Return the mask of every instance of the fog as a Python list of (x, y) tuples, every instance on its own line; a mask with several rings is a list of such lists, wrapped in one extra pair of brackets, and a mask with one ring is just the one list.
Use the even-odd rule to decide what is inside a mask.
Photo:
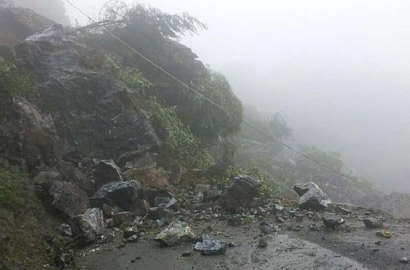
[[(237, 94), (245, 104), (251, 105), (266, 113), (281, 111), (294, 131), (294, 144), (314, 144), (324, 149), (341, 152), (346, 165), (360, 175), (368, 177), (387, 189), (410, 192), (410, 93), (410, 2), (403, 0), (383, 1), (379, 0), (311, 1), (300, 0), (288, 1), (271, 1), (172, 0), (154, 0), (142, 2), (172, 13), (188, 12), (208, 25), (208, 29), (197, 36), (187, 36), (181, 41), (195, 51), (201, 60), (227, 76)], [(85, 1), (71, 0), (95, 18), (105, 0), (91, 0)], [(86, 19), (74, 9), (67, 7), (72, 22), (87, 23)]]

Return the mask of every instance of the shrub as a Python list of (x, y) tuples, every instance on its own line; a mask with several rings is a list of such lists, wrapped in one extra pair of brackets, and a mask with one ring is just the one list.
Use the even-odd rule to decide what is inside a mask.
[(5, 169), (0, 168), (0, 206), (11, 207), (17, 206), (23, 204), (22, 187), (23, 176), (21, 174), (13, 173)]
[(7, 63), (0, 63), (0, 102), (8, 102), (13, 96), (18, 95), (23, 96), (32, 91), (33, 89), (33, 82), (25, 72), (21, 72), (18, 68), (11, 64)]

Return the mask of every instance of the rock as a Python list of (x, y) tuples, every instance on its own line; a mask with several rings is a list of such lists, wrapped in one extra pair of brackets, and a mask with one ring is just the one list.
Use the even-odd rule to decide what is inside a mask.
[(87, 194), (76, 185), (68, 182), (58, 181), (63, 177), (58, 172), (41, 172), (33, 180), (37, 187), (37, 190), (44, 206), (60, 215), (71, 218), (83, 212), (88, 206), (89, 202)]
[(204, 197), (203, 199), (205, 202), (218, 200), (222, 195), (222, 190), (212, 190), (208, 191), (205, 195), (204, 193)]
[(187, 223), (178, 221), (173, 222), (168, 228), (165, 229), (156, 236), (154, 240), (166, 246), (173, 246), (178, 245), (185, 242), (192, 242), (196, 239), (196, 235), (194, 233), (192, 229)]
[(123, 235), (124, 239), (127, 239), (131, 237), (131, 236), (138, 235), (139, 231), (138, 227), (134, 225), (134, 226), (127, 227), (123, 229)]
[(347, 215), (351, 214), (351, 211), (349, 209), (339, 206), (336, 207), (336, 212), (341, 214), (343, 215)]
[(74, 168), (73, 174), (72, 175), (67, 181), (75, 184), (82, 189), (90, 196), (91, 196), (94, 194), (95, 190), (95, 181), (87, 177), (87, 175), (86, 175), (77, 168)]
[(275, 204), (272, 209), (271, 212), (276, 218), (277, 218), (281, 217), (286, 216), (286, 209), (282, 206), (278, 204)]
[(265, 240), (260, 239), (258, 243), (258, 247), (261, 248), (265, 248), (269, 245), (268, 244)]
[(143, 194), (143, 199), (147, 200), (150, 205), (154, 206), (155, 204), (155, 199), (158, 197), (164, 197), (171, 198), (176, 196), (167, 189), (148, 188), (144, 187)]
[(112, 182), (104, 185), (90, 198), (90, 202), (93, 207), (98, 207), (102, 208), (103, 204), (106, 204), (110, 206), (118, 206), (125, 210), (130, 210), (134, 204), (142, 195), (142, 188), (139, 182), (135, 180), (128, 181)]
[(38, 172), (34, 170), (40, 166), (52, 168), (58, 168), (61, 160), (61, 153), (53, 119), (47, 115), (40, 112), (40, 110), (33, 104), (21, 97), (14, 97), (7, 106), (7, 110), (4, 112), (4, 105), (0, 105), (0, 157), (11, 166), (22, 172), (29, 172), (33, 174)]
[(96, 188), (98, 189), (104, 185), (108, 183), (122, 181), (123, 179), (121, 175), (121, 171), (119, 167), (115, 164), (113, 160), (102, 160), (98, 162), (92, 173), (92, 175), (95, 180)]
[(332, 228), (334, 229), (342, 224), (346, 223), (345, 222), (345, 220), (334, 215), (329, 214), (325, 214), (322, 218), (324, 224), (326, 228)]
[(149, 211), (149, 203), (146, 201), (142, 199), (137, 199), (135, 200), (134, 200), (130, 208), (130, 211), (134, 213), (138, 216), (145, 216)]
[(176, 199), (175, 198), (163, 197), (157, 197), (156, 199), (155, 197), (155, 201), (154, 205), (157, 207), (162, 207), (167, 209), (171, 209), (175, 211), (179, 210), (178, 209), (178, 203)]
[(222, 206), (226, 209), (231, 211), (235, 211), (241, 207), (249, 207), (254, 198), (258, 196), (260, 191), (260, 187), (261, 185), (259, 181), (249, 176), (245, 175), (240, 175), (236, 177), (234, 182), (225, 194), (223, 194), (221, 200)]
[(114, 226), (121, 226), (123, 223), (130, 222), (134, 221), (137, 216), (135, 213), (127, 211), (123, 211), (123, 212), (114, 213), (112, 216)]
[(74, 235), (78, 240), (80, 245), (85, 245), (90, 243), (96, 240), (98, 235), (102, 235), (104, 228), (104, 220), (102, 210), (98, 208), (92, 208), (87, 210), (82, 214), (77, 216), (72, 219), (72, 223), (73, 223), (72, 227)]
[(264, 234), (269, 234), (277, 232), (279, 232), (279, 227), (276, 225), (265, 222), (261, 222), (260, 225), (261, 232)]
[(391, 232), (386, 230), (380, 230), (382, 231), (377, 231), (376, 233), (376, 237), (377, 236), (385, 238), (391, 238)]
[(77, 186), (71, 183), (67, 182), (62, 182), (54, 181), (49, 189), (49, 193), (52, 198), (52, 206), (56, 209), (60, 211), (69, 217), (73, 217), (81, 213), (88, 207), (89, 201), (86, 192), (82, 190)]
[[(16, 61), (19, 67), (27, 69), (36, 79), (36, 86), (38, 101), (41, 110), (53, 118), (57, 132), (65, 144), (63, 156), (94, 156), (104, 159), (109, 158), (116, 158), (124, 153), (137, 149), (149, 149), (159, 146), (161, 143), (156, 134), (150, 116), (137, 103), (134, 92), (126, 90), (120, 81), (112, 76), (109, 76), (108, 61), (103, 54), (86, 44), (80, 35), (76, 35), (72, 30), (66, 29), (58, 25), (54, 25), (41, 33), (30, 36), (16, 47)], [(104, 183), (97, 183), (97, 188)], [(116, 181), (110, 178), (109, 182)]]
[(127, 169), (146, 169), (153, 168), (157, 167), (156, 161), (157, 157), (157, 154), (148, 152), (147, 152), (142, 153), (144, 154), (134, 155), (130, 152), (121, 156), (119, 160), (120, 163), (125, 163), (124, 168)]
[(297, 185), (294, 186), (294, 190), (297, 192), (300, 197), (298, 205), (300, 209), (325, 210), (331, 202), (327, 195), (313, 182), (309, 182), (309, 183)]
[(409, 263), (409, 259), (407, 257), (403, 257), (398, 261), (403, 264), (408, 264)]
[(168, 189), (170, 185), (169, 184), (166, 173), (165, 172), (162, 168), (147, 168), (143, 169), (131, 169), (124, 172), (124, 176), (125, 175), (127, 179), (138, 179), (141, 184), (144, 188), (167, 189)]
[(227, 249), (227, 245), (223, 242), (220, 240), (214, 240), (208, 235), (205, 234), (201, 236), (201, 241), (196, 243), (194, 247), (195, 252), (196, 251), (200, 251), (201, 255), (214, 255), (225, 254)]
[(374, 218), (365, 218), (363, 221), (363, 222), (366, 227), (367, 228), (371, 229), (378, 228), (383, 228), (384, 226), (382, 220)]
[(191, 257), (193, 255), (193, 251), (191, 250), (187, 251), (184, 252), (184, 254), (183, 252), (181, 256), (184, 257)]
[(64, 237), (72, 237), (73, 235), (72, 229), (70, 225), (64, 223), (60, 225), (57, 229), (57, 234), (58, 234)]
[(195, 190), (194, 188), (195, 193), (197, 193), (201, 192), (201, 193), (205, 194), (211, 190), (211, 186), (207, 184), (199, 184), (195, 185)]
[(157, 220), (159, 219), (166, 220), (170, 220), (173, 216), (173, 211), (164, 207), (160, 206), (161, 207), (154, 207), (150, 208), (148, 212), (148, 216), (153, 220)]
[(129, 237), (126, 239), (127, 242), (132, 243), (136, 243), (138, 241), (139, 237), (138, 235), (133, 235)]
[(228, 217), (228, 224), (231, 226), (238, 226), (242, 224), (243, 220), (241, 216), (242, 215), (237, 214), (233, 216), (232, 215), (229, 219)]

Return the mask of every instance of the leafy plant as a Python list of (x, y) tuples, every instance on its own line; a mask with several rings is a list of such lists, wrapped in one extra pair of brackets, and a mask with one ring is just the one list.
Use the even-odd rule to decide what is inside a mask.
[(5, 169), (0, 168), (0, 206), (11, 207), (21, 205), (24, 201), (21, 191), (22, 187), (23, 176), (21, 174), (13, 173)]
[(0, 102), (8, 102), (11, 100), (12, 96), (19, 95), (23, 96), (33, 91), (33, 86), (34, 84), (27, 74), (26, 74), (13, 65), (8, 63), (0, 63)]
[(199, 142), (192, 133), (189, 128), (185, 127), (172, 108), (166, 108), (157, 102), (155, 98), (151, 98), (148, 103), (148, 106), (153, 117), (153, 119), (159, 131), (160, 136), (164, 138), (166, 146), (169, 150), (178, 155), (180, 159), (185, 161), (190, 165), (199, 168), (205, 168), (213, 166), (215, 163), (213, 159), (208, 152), (205, 151), (201, 146)]

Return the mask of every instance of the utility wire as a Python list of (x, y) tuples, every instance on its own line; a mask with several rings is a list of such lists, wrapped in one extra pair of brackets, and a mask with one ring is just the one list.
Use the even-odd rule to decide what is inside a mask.
[[(378, 193), (391, 199), (396, 201), (396, 199), (410, 207), (410, 203), (400, 198), (396, 198), (391, 195), (377, 189), (370, 187), (351, 176), (340, 172), (333, 168), (319, 161), (296, 149), (290, 145), (281, 141), (270, 134), (255, 126), (247, 121), (243, 119), (242, 122), (251, 128), (257, 131), (268, 138), (277, 143), (299, 155), (324, 168), (343, 178), (344, 178), (363, 188), (373, 192)], [(213, 105), (225, 112), (229, 117), (233, 118), (235, 115), (223, 107), (195, 89), (179, 79), (161, 67), (129, 45), (109, 30), (104, 24), (102, 28), (113, 38), (136, 54), (143, 59), (172, 79), (180, 84), (189, 90), (193, 92)], [(93, 23), (97, 23), (98, 22), (84, 12), (77, 6), (73, 4), (71, 0), (64, 0), (75, 9), (85, 16)]]

